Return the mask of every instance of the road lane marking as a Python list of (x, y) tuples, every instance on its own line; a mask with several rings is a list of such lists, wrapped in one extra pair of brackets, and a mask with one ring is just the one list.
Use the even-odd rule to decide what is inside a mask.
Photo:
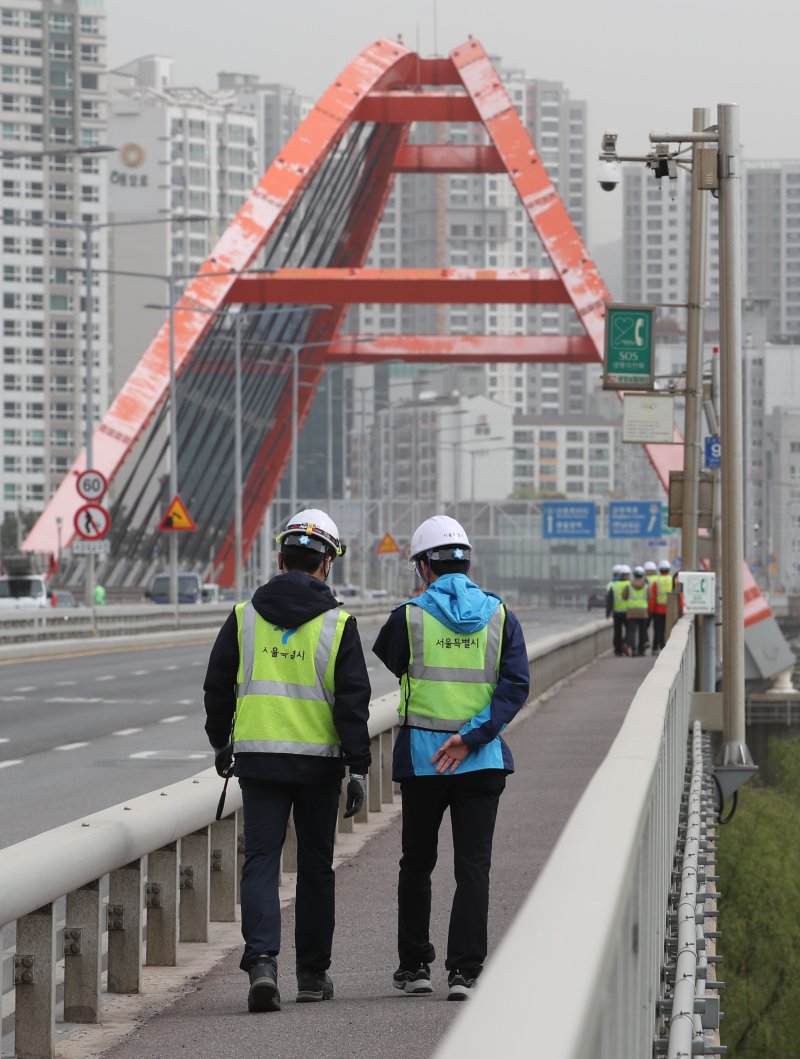
[(126, 736), (138, 733), (142, 731), (142, 728), (134, 727), (113, 732), (112, 735), (119, 736)]
[(8, 760), (0, 762), (0, 769), (9, 767), (23, 763), (23, 759), (17, 759), (15, 760)]
[(7, 743), (9, 742), (9, 738), (5, 737), (0, 737), (0, 743)]
[(212, 756), (213, 752), (195, 752), (160, 750), (148, 750), (130, 754), (128, 759), (136, 759), (141, 760), (157, 758), (161, 761), (195, 761), (205, 760)]
[(37, 690), (37, 686), (21, 686), (13, 689), (14, 693), (23, 693), (35, 691)]
[(181, 705), (189, 706), (193, 705), (194, 700), (190, 699), (185, 699), (181, 700), (177, 700), (176, 704)]
[(164, 667), (165, 672), (166, 671), (175, 671), (181, 668), (177, 665), (168, 665)]
[(134, 671), (133, 670), (131, 675), (136, 676), (142, 676), (149, 675), (150, 671), (148, 670), (138, 670)]
[(166, 724), (179, 722), (187, 719), (185, 715), (176, 715), (160, 719), (160, 723)]
[(56, 682), (54, 686), (58, 687), (62, 687), (75, 686), (77, 683), (77, 681), (69, 680), (62, 681)]
[(96, 681), (107, 681), (114, 680), (116, 676), (115, 674), (109, 674), (105, 675), (102, 675), (95, 678)]
[(77, 742), (58, 746), (53, 748), (54, 750), (63, 751), (68, 751), (89, 746), (89, 742)]

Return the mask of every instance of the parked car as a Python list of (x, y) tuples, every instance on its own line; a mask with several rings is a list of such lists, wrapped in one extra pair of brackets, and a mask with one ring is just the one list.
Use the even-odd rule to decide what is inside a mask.
[(59, 588), (54, 590), (54, 604), (56, 608), (74, 608), (81, 605), (72, 592), (68, 590)]
[(587, 609), (589, 610), (597, 608), (605, 610), (607, 597), (607, 585), (599, 582), (589, 590), (587, 598)]
[(48, 586), (46, 578), (42, 575), (33, 574), (29, 575), (6, 575), (0, 576), (0, 610), (17, 609), (35, 609), (44, 608), (53, 605), (52, 593)]
[(204, 583), (202, 586), (202, 592), (203, 602), (213, 603), (217, 603), (221, 601), (220, 587), (215, 583)]
[[(189, 604), (201, 603), (203, 599), (203, 581), (199, 574), (191, 572), (178, 572), (178, 603)], [(155, 604), (168, 604), (170, 600), (170, 573), (161, 573), (154, 576), (149, 587), (145, 592), (145, 597)]]

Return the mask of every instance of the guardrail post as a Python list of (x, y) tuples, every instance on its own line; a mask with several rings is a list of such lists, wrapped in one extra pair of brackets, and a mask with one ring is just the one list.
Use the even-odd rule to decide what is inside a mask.
[(112, 871), (109, 876), (109, 894), (107, 910), (108, 950), (108, 968), (107, 983), (108, 993), (135, 994), (141, 992), (142, 940), (142, 914), (143, 902), (141, 860), (136, 860), (121, 868)]
[(147, 882), (145, 892), (145, 901), (147, 909), (147, 928), (146, 965), (175, 966), (177, 959), (178, 925), (178, 904), (179, 892), (177, 842), (173, 842), (148, 855)]
[(15, 1055), (20, 1059), (36, 1059), (54, 1055), (55, 1029), (55, 1008), (56, 934), (52, 903), (48, 904), (17, 920), (16, 954), (14, 958), (15, 992)]
[(381, 787), (382, 789), (380, 759), (381, 735), (376, 735), (371, 740), (371, 751), (372, 763), (368, 775), (368, 787), (367, 804), (369, 812), (380, 812), (382, 808)]
[(392, 779), (392, 753), (394, 733), (394, 728), (380, 733), (380, 748), (378, 769), (379, 767), (381, 775), (381, 799), (384, 804), (393, 804), (394, 798), (394, 791)]
[(237, 843), (236, 838), (236, 822), (235, 813), (211, 824), (210, 903), (210, 920), (216, 922), (234, 922), (236, 918)]
[(180, 926), (179, 939), (183, 942), (207, 942), (210, 910), (209, 882), (210, 854), (209, 827), (207, 826), (181, 838), (180, 844), (180, 887), (179, 920)]
[(100, 1020), (101, 984), (102, 928), (101, 921), (102, 903), (100, 897), (100, 880), (96, 879), (67, 895), (64, 937), (64, 1021), (78, 1023), (96, 1023)]

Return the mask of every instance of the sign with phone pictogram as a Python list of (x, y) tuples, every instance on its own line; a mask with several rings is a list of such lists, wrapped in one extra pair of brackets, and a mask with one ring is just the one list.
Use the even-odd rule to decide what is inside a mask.
[(654, 381), (654, 324), (655, 308), (651, 305), (612, 304), (606, 305), (603, 389), (652, 390)]
[(108, 511), (97, 503), (88, 503), (81, 506), (76, 513), (74, 519), (74, 527), (78, 535), (84, 540), (100, 540), (106, 537), (110, 529), (111, 519)]

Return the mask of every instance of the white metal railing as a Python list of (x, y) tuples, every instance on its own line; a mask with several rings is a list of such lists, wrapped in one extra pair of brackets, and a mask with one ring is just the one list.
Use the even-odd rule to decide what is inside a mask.
[[(237, 786), (229, 786), (223, 820), (214, 821), (221, 781), (212, 768), (192, 778), (136, 798), (0, 850), (0, 927), (16, 922), (16, 947), (13, 959), (16, 1054), (22, 1059), (52, 1056), (56, 1021), (56, 973), (63, 961), (64, 1021), (96, 1024), (101, 1018), (101, 973), (105, 936), (108, 993), (139, 993), (143, 965), (175, 966), (179, 941), (208, 941), (209, 922), (235, 920), (237, 882), (242, 855), (239, 851), (241, 793)], [(612, 626), (604, 621), (596, 621), (529, 646), (533, 672), (532, 699), (610, 648)], [(394, 799), (391, 771), (393, 729), (396, 721), (396, 690), (371, 701), (369, 726), (373, 764), (369, 772), (367, 805), (354, 821), (362, 822)], [(296, 847), (290, 832), (284, 847), (282, 870), (296, 871)], [(66, 913), (62, 927), (53, 906), (66, 895)], [(351, 831), (355, 823), (339, 814), (339, 831)], [(146, 921), (146, 948), (142, 943)]]
[[(174, 608), (170, 606), (145, 604), (141, 605), (111, 605), (99, 607), (24, 609), (0, 612), (0, 651), (4, 645), (33, 644), (43, 640), (61, 640), (168, 632), (176, 629)], [(179, 605), (178, 628), (185, 631), (219, 628), (234, 604), (229, 602), (215, 604)], [(383, 599), (378, 601), (347, 600), (345, 604), (347, 610), (357, 616), (387, 614), (397, 601)]]
[(685, 768), (694, 667), (694, 641), (691, 617), (685, 617), (674, 627), (664, 650), (639, 688), (617, 738), (578, 803), (534, 887), (481, 977), (479, 997), (452, 1026), (435, 1054), (435, 1059), (486, 1059), (487, 1054), (520, 1057), (535, 1054), (554, 1059), (639, 1059), (652, 1055), (661, 970), (664, 959), (665, 913), (668, 903)]

